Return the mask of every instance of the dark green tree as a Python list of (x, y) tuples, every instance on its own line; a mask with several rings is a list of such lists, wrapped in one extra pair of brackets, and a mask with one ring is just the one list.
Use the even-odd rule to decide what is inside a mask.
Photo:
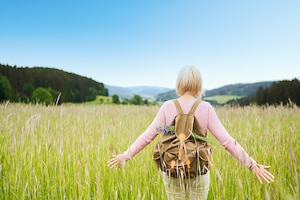
[(32, 102), (37, 103), (45, 103), (47, 105), (51, 104), (52, 102), (53, 104), (53, 98), (50, 92), (45, 88), (40, 87), (36, 89), (35, 89), (32, 94), (31, 98)]
[(11, 96), (11, 86), (9, 80), (4, 76), (0, 74), (0, 100), (1, 102), (5, 100), (8, 100)]
[(142, 105), (143, 104), (143, 100), (141, 96), (137, 94), (136, 93), (132, 99), (130, 99), (130, 104), (137, 105)]
[(256, 93), (256, 99), (257, 105), (262, 105), (266, 104), (267, 100), (266, 90), (262, 87), (259, 87), (259, 88)]
[(34, 92), (34, 88), (33, 85), (30, 83), (25, 83), (23, 87), (23, 91), (24, 95), (28, 97), (29, 99), (31, 97), (33, 90)]
[(95, 88), (91, 87), (89, 87), (88, 92), (87, 99), (85, 100), (90, 101), (92, 101), (96, 99), (97, 95), (97, 90)]
[(295, 105), (300, 105), (300, 81), (297, 79), (293, 79), (291, 82), (291, 87), (293, 91), (292, 92), (291, 97), (290, 97), (292, 102), (295, 103), (297, 104)]
[(115, 104), (119, 104), (120, 103), (119, 96), (117, 94), (113, 94), (115, 95), (112, 95), (112, 102)]
[(149, 102), (146, 98), (143, 102), (144, 105), (149, 105)]
[(124, 99), (123, 99), (121, 103), (124, 105), (126, 105), (130, 104), (130, 100), (126, 98)]

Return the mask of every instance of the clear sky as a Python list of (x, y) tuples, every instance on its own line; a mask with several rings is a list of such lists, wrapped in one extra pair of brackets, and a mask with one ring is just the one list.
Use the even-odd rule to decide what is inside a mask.
[(25, 67), (41, 66), (60, 69), (85, 76), (106, 84), (125, 87), (142, 85), (167, 87), (174, 88), (178, 70), (185, 65), (193, 65), (199, 68), (202, 75), (205, 89), (213, 89), (224, 85), (238, 83), (252, 83), (260, 81), (300, 78), (300, 0), (143, 0), (25, 0), (2, 0), (0, 16), (0, 63)]

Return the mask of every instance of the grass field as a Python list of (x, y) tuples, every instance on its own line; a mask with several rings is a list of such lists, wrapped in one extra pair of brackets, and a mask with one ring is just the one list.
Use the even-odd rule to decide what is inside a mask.
[(244, 97), (245, 96), (241, 96), (227, 95), (215, 95), (217, 96), (206, 97), (203, 99), (208, 100), (213, 100), (217, 102), (219, 104), (224, 104), (230, 100), (239, 99)]
[[(112, 170), (107, 167), (107, 160), (117, 153), (123, 152), (146, 128), (151, 122), (159, 107), (155, 106), (79, 105), (64, 105), (56, 107), (47, 107), (40, 105), (8, 104), (0, 104), (0, 199), (101, 199), (123, 199), (127, 200), (146, 199), (166, 199), (165, 193), (161, 178), (151, 158), (155, 141), (138, 154), (120, 170)], [(232, 199), (253, 199), (257, 200), (266, 199), (278, 200), (285, 199), (300, 199), (299, 189), (300, 129), (300, 108), (272, 107), (263, 108), (255, 107), (236, 108), (222, 107), (216, 109), (221, 121), (230, 133), (249, 153), (258, 162), (272, 165), (270, 171), (276, 176), (275, 183), (261, 185), (250, 171), (244, 167), (224, 150), (211, 135), (209, 139), (213, 147), (213, 165), (211, 171), (211, 183), (209, 199), (227, 200)]]

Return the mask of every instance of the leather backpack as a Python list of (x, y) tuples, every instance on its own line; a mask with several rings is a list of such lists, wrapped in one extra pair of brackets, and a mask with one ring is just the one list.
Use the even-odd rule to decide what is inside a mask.
[(177, 177), (185, 179), (188, 178), (193, 178), (199, 175), (206, 174), (210, 167), (211, 146), (207, 144), (207, 138), (206, 140), (207, 133), (203, 133), (203, 132), (197, 119), (195, 118), (194, 113), (201, 100), (196, 100), (188, 114), (183, 113), (182, 109), (177, 99), (175, 99), (174, 103), (176, 106), (178, 113), (172, 121), (167, 127), (172, 129), (171, 131), (167, 131), (164, 128), (164, 133), (154, 148), (153, 154), (153, 158), (158, 168), (172, 177)]

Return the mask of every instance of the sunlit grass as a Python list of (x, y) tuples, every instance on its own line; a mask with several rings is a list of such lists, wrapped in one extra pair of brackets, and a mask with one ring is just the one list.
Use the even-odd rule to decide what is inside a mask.
[[(117, 153), (123, 152), (147, 127), (153, 119), (159, 107), (151, 106), (81, 105), (73, 105), (53, 107), (47, 107), (40, 105), (0, 104), (0, 199), (127, 199), (165, 199), (165, 193), (161, 178), (152, 160), (153, 142), (126, 164), (122, 170), (112, 170), (107, 167), (107, 160)], [(210, 136), (214, 150), (213, 155), (213, 166), (211, 170), (211, 183), (209, 199), (273, 199), (299, 199), (299, 161), (300, 149), (298, 143), (300, 136), (300, 112), (298, 108), (270, 107), (264, 109), (259, 107), (233, 108), (215, 108), (222, 122), (230, 133), (258, 162), (271, 165), (271, 171), (276, 177), (276, 181), (269, 185), (262, 185), (256, 180), (251, 172), (240, 164), (221, 147), (215, 139)]]
[(217, 102), (219, 104), (224, 104), (230, 100), (239, 99), (244, 97), (245, 96), (229, 95), (215, 95), (217, 96), (204, 97), (205, 100), (213, 100)]

